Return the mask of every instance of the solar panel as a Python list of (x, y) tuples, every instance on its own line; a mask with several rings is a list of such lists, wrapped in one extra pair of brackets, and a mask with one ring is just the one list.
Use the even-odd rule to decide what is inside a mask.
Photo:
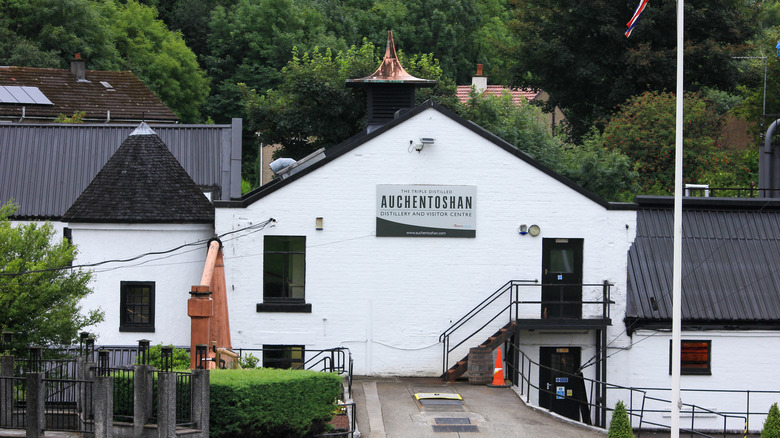
[(0, 86), (0, 103), (31, 104), (53, 105), (53, 103), (42, 93), (38, 87), (20, 86)]

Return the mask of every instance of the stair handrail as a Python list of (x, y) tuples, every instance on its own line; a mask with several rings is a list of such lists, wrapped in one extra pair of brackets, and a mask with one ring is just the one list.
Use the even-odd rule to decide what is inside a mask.
[(512, 286), (519, 283), (538, 283), (537, 279), (532, 280), (511, 280), (507, 282), (486, 298), (480, 303), (470, 310), (462, 317), (457, 321), (449, 326), (439, 337), (439, 342), (444, 342), (444, 340), (488, 306), (498, 299), (502, 295), (513, 290)]
[[(577, 374), (556, 370), (559, 374), (573, 378), (578, 378), (591, 383), (591, 386), (603, 384), (607, 390), (621, 390), (628, 391), (631, 395), (628, 401), (629, 405), (626, 409), (629, 417), (637, 417), (640, 434), (643, 425), (647, 425), (664, 428), (669, 428), (670, 426), (645, 419), (646, 408), (646, 401), (650, 400), (670, 404), (670, 400), (654, 397), (648, 394), (648, 388), (639, 388), (620, 385), (589, 378)], [(530, 367), (534, 366), (539, 370), (544, 369), (552, 371), (552, 367), (541, 364), (535, 361), (521, 349), (518, 344), (510, 342), (510, 346), (516, 349), (519, 356), (520, 366), (515, 366), (510, 360), (505, 364), (507, 368), (506, 372), (513, 384), (518, 387), (519, 395), (524, 398), (526, 403), (530, 403), (531, 389), (549, 394), (551, 396), (559, 396), (556, 392), (540, 387), (531, 382), (531, 375), (539, 376), (539, 371), (533, 372)], [(734, 419), (741, 420), (741, 424), (747, 424), (748, 411), (745, 416), (737, 413), (721, 412), (689, 403), (681, 403), (685, 407), (691, 408), (682, 412), (692, 414), (690, 430), (685, 428), (684, 432), (706, 437), (712, 436), (695, 430), (695, 413), (699, 411), (724, 419), (723, 437), (727, 437), (727, 419)], [(606, 405), (606, 398), (593, 402), (589, 400), (584, 401), (589, 407), (610, 411), (614, 410)], [(640, 408), (633, 408), (634, 393), (639, 394)], [(568, 394), (563, 397), (570, 397)]]
[[(517, 301), (517, 297), (512, 297), (512, 292), (517, 290), (517, 286), (521, 284), (535, 284), (539, 281), (535, 279), (533, 280), (512, 280), (508, 281), (487, 297), (480, 303), (470, 310), (462, 317), (457, 321), (449, 326), (439, 337), (439, 342), (442, 343), (443, 352), (442, 359), (442, 372), (445, 374), (449, 363), (449, 353), (472, 337), (501, 315), (508, 309), (510, 312), (510, 321), (513, 304)], [(503, 296), (507, 291), (510, 295), (510, 299), (508, 305), (502, 309), (478, 330), (465, 338), (454, 347), (450, 348), (450, 336), (456, 331), (494, 302)]]

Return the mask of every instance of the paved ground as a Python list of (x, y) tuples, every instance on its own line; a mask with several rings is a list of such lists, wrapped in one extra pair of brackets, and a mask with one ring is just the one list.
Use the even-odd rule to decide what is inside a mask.
[[(583, 438), (606, 438), (604, 431), (564, 420), (554, 415), (527, 407), (512, 388), (492, 388), (481, 385), (470, 385), (466, 382), (446, 383), (437, 378), (391, 378), (355, 377), (353, 384), (353, 398), (357, 405), (358, 428), (362, 438), (451, 438), (489, 437), (502, 438), (527, 437)], [(414, 393), (457, 393), (463, 398), (462, 405), (422, 405), (414, 399)], [(437, 418), (440, 423), (465, 422), (464, 417), (472, 425), (476, 426), (477, 432), (435, 432), (433, 426), (437, 424)]]

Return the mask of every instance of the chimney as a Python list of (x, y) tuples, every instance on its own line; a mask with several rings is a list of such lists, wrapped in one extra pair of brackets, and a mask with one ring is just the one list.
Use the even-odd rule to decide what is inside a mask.
[(483, 76), (483, 64), (477, 64), (477, 71), (476, 75), (472, 77), (472, 85), (479, 93), (484, 92), (487, 88), (487, 77)]
[(415, 77), (405, 71), (398, 60), (393, 38), (392, 31), (388, 31), (386, 53), (380, 66), (372, 75), (357, 79), (347, 79), (346, 83), (347, 87), (366, 87), (368, 106), (367, 110), (368, 126), (368, 132), (371, 132), (394, 118), (396, 113), (400, 110), (415, 107), (415, 88), (420, 87), (431, 87), (436, 84), (436, 80), (428, 80)]
[(85, 76), (85, 60), (81, 58), (80, 53), (76, 53), (74, 57), (71, 61), (71, 73), (76, 77), (77, 81), (86, 81)]

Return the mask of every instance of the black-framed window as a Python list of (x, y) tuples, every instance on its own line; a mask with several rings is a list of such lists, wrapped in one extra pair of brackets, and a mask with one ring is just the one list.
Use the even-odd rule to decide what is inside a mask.
[(305, 303), (305, 258), (306, 236), (264, 236), (263, 279), (263, 303), (258, 304), (257, 312), (311, 312), (311, 305)]
[[(711, 340), (681, 340), (681, 366), (680, 375), (711, 375)], [(669, 350), (669, 374), (671, 375), (672, 342), (670, 339)]]
[(271, 345), (263, 344), (263, 354), (262, 367), (267, 368), (294, 369), (303, 369), (304, 361), (304, 345)]
[(120, 285), (120, 325), (119, 330), (129, 332), (154, 332), (155, 295), (155, 282), (122, 281)]

